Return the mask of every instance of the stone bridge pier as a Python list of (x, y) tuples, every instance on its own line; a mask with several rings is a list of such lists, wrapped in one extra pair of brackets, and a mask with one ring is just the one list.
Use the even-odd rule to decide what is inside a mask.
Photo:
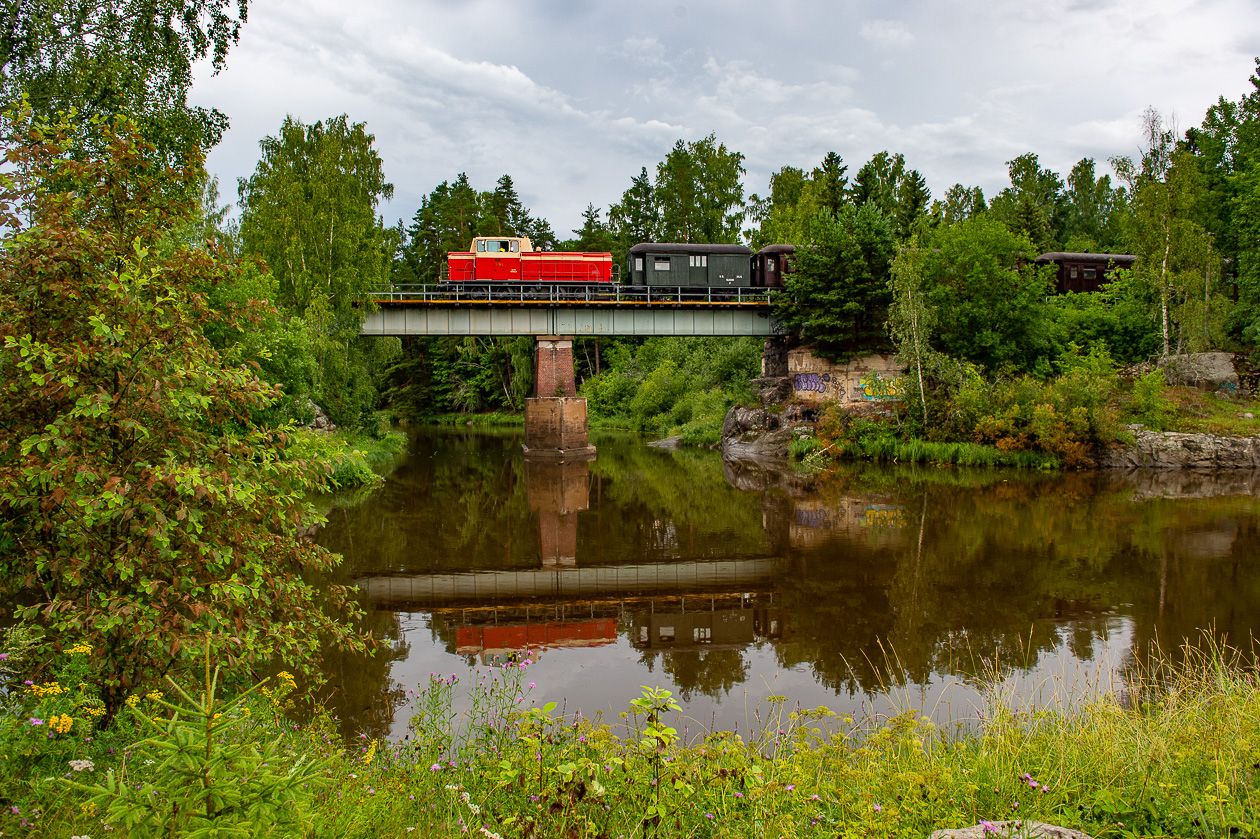
[(525, 453), (532, 460), (549, 459), (560, 461), (591, 458), (596, 450), (588, 440), (587, 399), (577, 397), (573, 359), (572, 336), (545, 335), (537, 337), (535, 372), (535, 396), (525, 400)]

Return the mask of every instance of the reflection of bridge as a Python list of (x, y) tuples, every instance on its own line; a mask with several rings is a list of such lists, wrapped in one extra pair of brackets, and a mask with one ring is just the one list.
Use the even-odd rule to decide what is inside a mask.
[(380, 308), (364, 317), (363, 335), (447, 335), (470, 336), (548, 335), (585, 336), (589, 335), (770, 336), (784, 331), (770, 315), (771, 288), (642, 287), (607, 284), (596, 286), (551, 286), (507, 285), (464, 287), (453, 285), (390, 286), (371, 295)]
[(361, 577), (355, 581), (377, 608), (406, 609), (465, 606), (487, 606), (497, 603), (518, 603), (531, 600), (557, 601), (639, 595), (749, 591), (765, 589), (776, 579), (780, 562), (770, 558), (741, 559), (576, 567), (553, 567), (540, 569), (395, 576), (385, 575)]

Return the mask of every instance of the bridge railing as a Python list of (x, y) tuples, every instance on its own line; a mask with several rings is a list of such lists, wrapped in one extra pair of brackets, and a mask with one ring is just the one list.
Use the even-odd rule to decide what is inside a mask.
[(719, 307), (769, 306), (782, 289), (754, 288), (631, 286), (609, 283), (582, 285), (484, 284), (445, 283), (441, 284), (382, 284), (374, 289), (369, 296), (379, 304), (442, 305), (513, 304), (523, 306), (580, 306), (584, 305), (669, 306), (692, 305)]

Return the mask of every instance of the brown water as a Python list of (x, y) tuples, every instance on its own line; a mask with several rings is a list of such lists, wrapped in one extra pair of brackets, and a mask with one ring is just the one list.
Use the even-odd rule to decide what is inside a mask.
[(345, 556), (341, 580), (361, 588), (371, 627), (389, 644), (376, 658), (340, 657), (329, 664), (335, 705), (348, 732), (400, 736), (409, 718), (406, 693), (436, 672), (466, 676), (524, 646), (533, 652), (533, 698), (589, 715), (621, 711), (648, 684), (673, 689), (696, 728), (744, 729), (755, 723), (757, 703), (772, 694), (850, 714), (894, 713), (914, 707), (944, 723), (972, 719), (987, 700), (977, 684), (997, 684), (1012, 701), (1038, 705), (1068, 701), (1111, 686), (1111, 679), (1159, 643), (1168, 648), (1208, 630), (1245, 644), (1260, 627), (1260, 476), (1245, 474), (1037, 474), (916, 467), (854, 467), (822, 480), (724, 462), (714, 451), (654, 451), (632, 435), (596, 435), (597, 460), (561, 465), (524, 462), (516, 433), (426, 430), (413, 435), (407, 457), (378, 492), (334, 500), (320, 542)]

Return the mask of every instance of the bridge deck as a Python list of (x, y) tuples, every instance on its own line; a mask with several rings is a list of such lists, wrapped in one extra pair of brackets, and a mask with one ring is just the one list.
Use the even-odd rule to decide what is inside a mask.
[(420, 286), (390, 286), (371, 295), (379, 310), (365, 316), (362, 335), (440, 336), (572, 335), (577, 336), (767, 336), (782, 334), (783, 329), (771, 316), (771, 303), (777, 290), (755, 289), (630, 287), (626, 286), (532, 286), (502, 285), (473, 287), (447, 284)]
[(491, 307), (504, 304), (525, 307), (568, 307), (587, 306), (634, 307), (638, 308), (692, 306), (723, 308), (769, 307), (780, 289), (752, 288), (622, 286), (618, 284), (560, 285), (502, 284), (468, 284), (444, 283), (435, 285), (396, 285), (382, 286), (370, 294), (372, 300), (382, 307), (419, 306), (454, 307)]

